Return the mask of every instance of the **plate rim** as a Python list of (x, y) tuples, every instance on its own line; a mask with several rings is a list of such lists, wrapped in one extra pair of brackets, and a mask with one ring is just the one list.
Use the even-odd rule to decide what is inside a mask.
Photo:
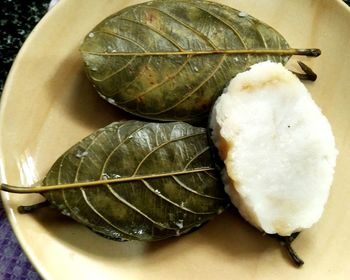
[[(21, 59), (25, 54), (27, 49), (35, 38), (35, 34), (39, 32), (50, 18), (54, 16), (59, 10), (64, 9), (64, 5), (70, 0), (60, 0), (57, 5), (46, 13), (35, 26), (29, 34), (17, 54), (6, 78), (1, 97), (0, 108), (0, 131), (3, 131), (4, 108), (6, 107), (8, 97), (10, 94), (10, 90), (9, 90), (14, 82), (14, 74), (19, 66)], [(44, 279), (51, 279), (48, 271), (44, 267), (40, 265), (40, 262), (32, 251), (27, 246), (18, 226), (16, 226), (16, 220), (12, 212), (14, 210), (9, 205), (10, 198), (8, 196), (9, 194), (4, 191), (0, 191), (0, 198), (3, 204), (4, 209), (12, 230), (23, 252), (27, 257), (32, 265), (40, 276)], [(7, 183), (6, 175), (4, 169), (2, 161), (0, 161), (0, 183)], [(337, 0), (332, 3), (332, 5), (339, 5), (350, 14), (350, 7), (342, 0)], [(0, 137), (0, 158), (3, 158), (2, 141)], [(141, 2), (145, 2), (148, 0), (144, 0)]]

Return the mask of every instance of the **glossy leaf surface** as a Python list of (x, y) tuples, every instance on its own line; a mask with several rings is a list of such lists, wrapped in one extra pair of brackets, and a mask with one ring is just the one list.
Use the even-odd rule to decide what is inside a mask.
[[(59, 158), (48, 173), (44, 181), (44, 185), (52, 185), (112, 179), (113, 178), (139, 178), (132, 181), (116, 183), (107, 183), (102, 185), (51, 191), (43, 193), (51, 204), (57, 207), (65, 214), (106, 237), (117, 240), (158, 240), (188, 232), (192, 228), (200, 225), (220, 213), (228, 204), (218, 175), (213, 167), (205, 129), (195, 127), (181, 122), (169, 123), (148, 123), (136, 121), (128, 121), (114, 123), (94, 133), (75, 145)], [(142, 178), (150, 175), (161, 175), (156, 178)]]
[[(251, 65), (268, 59), (277, 62), (286, 63), (289, 57), (269, 54), (263, 55), (252, 54), (254, 50), (269, 49), (288, 49), (289, 45), (277, 31), (251, 16), (230, 7), (207, 1), (154, 1), (128, 7), (107, 18), (94, 28), (86, 37), (81, 47), (81, 51), (89, 78), (101, 96), (111, 103), (133, 114), (151, 119), (164, 120), (180, 120), (195, 121), (207, 115), (213, 103), (226, 85), (237, 73), (244, 71)], [(250, 54), (237, 54), (215, 53), (224, 50), (249, 50)], [(203, 55), (198, 54), (207, 51), (214, 53)], [(128, 53), (141, 53), (145, 55), (128, 55)], [(189, 51), (191, 54), (181, 54)], [(181, 55), (170, 54), (174, 52)]]

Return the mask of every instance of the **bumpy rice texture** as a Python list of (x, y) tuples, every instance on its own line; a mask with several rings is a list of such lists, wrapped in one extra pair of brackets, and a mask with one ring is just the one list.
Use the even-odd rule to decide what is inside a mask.
[(215, 104), (211, 118), (210, 124), (213, 131), (212, 138), (219, 151), (221, 157), (225, 163), (226, 170), (223, 175), (226, 191), (230, 196), (233, 203), (239, 210), (242, 216), (253, 225), (267, 233), (287, 236), (293, 233), (312, 226), (321, 216), (329, 194), (329, 190), (332, 182), (337, 152), (330, 124), (299, 79), (281, 65), (267, 61), (252, 66), (250, 70), (240, 74), (235, 77)]

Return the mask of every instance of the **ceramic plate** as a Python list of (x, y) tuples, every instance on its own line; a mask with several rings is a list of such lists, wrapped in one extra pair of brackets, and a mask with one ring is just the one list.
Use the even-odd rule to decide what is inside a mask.
[[(106, 240), (51, 209), (41, 210), (29, 215), (17, 214), (17, 206), (41, 201), (40, 195), (12, 195), (2, 192), (2, 198), (15, 233), (28, 256), (44, 279), (161, 279), (281, 279), (282, 274), (284, 279), (346, 279), (350, 274), (349, 260), (350, 256), (350, 214), (348, 210), (350, 198), (350, 93), (350, 69), (349, 34), (350, 12), (346, 5), (337, 0), (298, 0), (292, 1), (274, 0), (225, 0), (220, 2), (247, 12), (277, 29), (295, 47), (317, 47), (322, 49), (322, 55), (317, 58), (301, 58), (317, 72), (319, 79), (313, 83), (305, 83), (312, 95), (332, 124), (338, 148), (340, 152), (330, 198), (321, 221), (311, 229), (303, 232), (293, 245), (306, 262), (301, 269), (294, 268), (276, 241), (264, 236), (241, 219), (234, 210), (227, 211), (194, 233), (182, 237), (154, 243), (130, 242), (120, 243)], [(73, 144), (93, 131), (126, 116), (97, 96), (84, 75), (78, 48), (84, 36), (103, 18), (137, 1), (107, 0), (63, 0), (39, 23), (21, 49), (8, 78), (1, 102), (0, 132), (1, 182), (27, 186), (41, 180), (57, 157)], [(288, 67), (293, 68), (296, 61), (291, 61)]]

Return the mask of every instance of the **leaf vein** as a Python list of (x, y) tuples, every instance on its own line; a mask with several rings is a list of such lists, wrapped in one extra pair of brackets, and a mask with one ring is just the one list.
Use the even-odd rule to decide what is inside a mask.
[(215, 49), (217, 49), (217, 46), (204, 34), (198, 30), (189, 25), (177, 17), (159, 8), (150, 6), (141, 5), (139, 6), (145, 9), (153, 9), (158, 11), (171, 18), (179, 23), (188, 29), (195, 33), (203, 39), (210, 45)]
[(210, 215), (218, 213), (216, 211), (208, 212), (197, 212), (180, 205), (175, 202), (171, 200), (154, 189), (150, 184), (150, 183), (144, 180), (142, 180), (142, 181), (146, 187), (150, 190), (156, 195), (160, 197), (164, 200), (168, 202), (178, 208), (179, 208), (184, 211), (189, 212), (193, 214), (200, 215)]
[(189, 98), (199, 89), (213, 77), (223, 64), (227, 56), (228, 55), (222, 55), (222, 56), (219, 62), (215, 68), (210, 75), (209, 75), (194, 89), (188, 93), (184, 95), (184, 97), (180, 100), (171, 106), (166, 108), (166, 109), (156, 112), (148, 113), (150, 112), (139, 112), (141, 113), (148, 116), (154, 115), (158, 115), (169, 111), (176, 107), (180, 104), (187, 100)]
[(83, 198), (86, 203), (91, 209), (94, 212), (104, 221), (109, 225), (118, 231), (119, 231), (126, 235), (127, 236), (131, 236), (135, 238), (137, 238), (137, 236), (136, 236), (131, 233), (121, 229), (115, 225), (115, 224), (110, 221), (99, 212), (90, 201), (87, 196), (83, 188), (80, 188), (80, 189), (82, 193)]
[(162, 37), (167, 40), (171, 43), (177, 48), (180, 50), (183, 50), (183, 48), (179, 45), (171, 38), (164, 33), (157, 29), (151, 26), (138, 21), (122, 17), (118, 17), (118, 19), (129, 21), (134, 23), (137, 24), (141, 25), (148, 28), (149, 29), (153, 31)]
[(185, 60), (179, 68), (173, 73), (160, 82), (149, 88), (145, 91), (138, 94), (136, 96), (122, 102), (119, 102), (119, 105), (125, 104), (133, 101), (141, 97), (146, 95), (152, 91), (153, 90), (161, 86), (167, 82), (171, 79), (177, 76), (185, 67), (188, 63), (192, 57), (193, 56), (187, 56), (186, 60)]
[[(130, 60), (124, 65), (118, 69), (117, 69), (109, 75), (105, 77), (102, 79), (98, 79), (91, 76), (94, 81), (97, 82), (103, 82), (111, 78), (119, 73), (127, 67), (135, 60), (137, 56), (132, 56)], [(109, 32), (105, 30), (97, 30), (99, 31), (95, 31), (95, 33), (101, 33), (106, 34), (120, 38), (130, 42), (136, 45), (141, 48), (144, 52), (145, 52), (149, 51), (146, 49), (141, 45), (137, 42), (131, 39), (121, 35), (111, 32)]]
[(157, 146), (150, 151), (140, 162), (133, 173), (134, 174), (131, 176), (135, 176), (140, 168), (147, 158), (151, 155), (156, 151), (165, 146), (171, 143), (173, 143), (177, 141), (179, 141), (193, 137), (200, 135), (202, 135), (206, 133), (204, 132), (200, 132), (202, 133), (190, 134), (192, 135), (187, 135), (173, 139), (167, 141)]
[[(91, 142), (86, 148), (85, 151), (89, 152), (89, 149), (94, 145), (97, 140), (101, 135), (105, 134), (106, 130), (102, 130), (104, 131), (99, 132)], [(76, 170), (75, 175), (74, 182), (76, 182), (78, 181), (79, 173), (81, 166), (85, 158), (86, 157), (82, 157), (80, 160)]]
[(215, 176), (211, 175), (208, 171), (204, 171), (204, 173), (205, 173), (210, 177), (216, 181), (218, 181), (218, 180)]
[(114, 191), (112, 187), (108, 184), (106, 185), (111, 194), (122, 203), (148, 220), (154, 224), (162, 228), (172, 230), (176, 229), (177, 228), (168, 227), (162, 223), (158, 222), (154, 220), (146, 214), (144, 213), (139, 209), (122, 197), (117, 193)]
[(176, 176), (172, 176), (172, 177), (176, 182), (179, 185), (183, 188), (190, 192), (202, 197), (218, 200), (225, 200), (225, 198), (217, 197), (209, 195), (204, 194), (197, 191), (189, 187), (184, 183)]
[[(123, 144), (129, 139), (129, 137), (133, 135), (139, 131), (144, 129), (149, 125), (150, 125), (149, 123), (145, 123), (140, 127), (139, 127), (133, 131), (126, 137), (110, 152), (105, 161), (103, 165), (101, 170), (100, 179), (101, 179), (105, 171), (107, 165), (109, 161), (112, 156), (120, 147)], [(119, 128), (118, 131), (119, 133)]]
[(191, 163), (196, 160), (199, 156), (203, 154), (210, 149), (209, 148), (208, 146), (206, 147), (200, 151), (188, 162), (184, 168), (186, 170)]
[(193, 6), (212, 16), (217, 19), (217, 20), (225, 25), (234, 32), (237, 37), (241, 43), (245, 50), (246, 48), (247, 50), (247, 46), (243, 39), (237, 30), (229, 23), (225, 20), (219, 16), (209, 11), (208, 10), (198, 6), (194, 5), (189, 2), (188, 4)]

